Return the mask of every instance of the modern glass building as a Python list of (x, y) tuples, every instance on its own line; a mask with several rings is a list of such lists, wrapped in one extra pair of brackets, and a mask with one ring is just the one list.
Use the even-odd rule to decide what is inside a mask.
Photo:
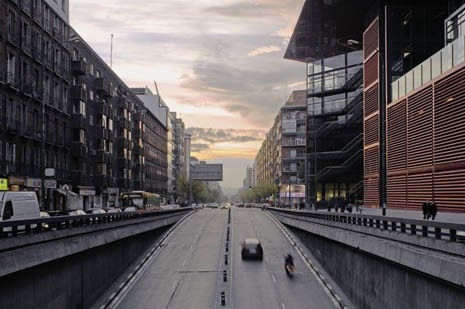
[[(329, 197), (318, 182), (320, 170), (318, 163), (325, 156), (318, 153), (325, 142), (331, 143), (335, 135), (320, 142), (316, 133), (322, 114), (340, 108), (337, 99), (331, 100), (336, 83), (332, 78), (339, 73), (330, 74), (326, 77), (319, 71), (327, 71), (324, 60), (348, 52), (350, 47), (362, 49), (363, 77), (363, 166), (360, 170), (363, 180), (364, 202), (366, 206), (418, 209), (425, 200), (435, 200), (443, 209), (462, 210), (465, 190), (465, 165), (460, 149), (464, 148), (465, 135), (459, 127), (464, 117), (461, 90), (465, 81), (462, 77), (464, 55), (463, 20), (465, 15), (462, 7), (464, 0), (434, 1), (353, 1), (336, 1), (306, 0), (284, 58), (306, 62), (308, 67), (308, 101), (307, 182), (309, 193), (319, 200)], [(355, 88), (353, 95), (358, 96)]]

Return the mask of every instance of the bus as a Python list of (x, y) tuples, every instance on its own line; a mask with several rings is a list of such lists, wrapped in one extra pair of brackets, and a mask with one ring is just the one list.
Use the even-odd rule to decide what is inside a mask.
[(135, 207), (140, 210), (153, 209), (159, 209), (161, 202), (161, 198), (159, 194), (149, 192), (141, 191), (133, 191), (129, 192), (121, 192), (121, 200), (123, 208), (130, 207)]

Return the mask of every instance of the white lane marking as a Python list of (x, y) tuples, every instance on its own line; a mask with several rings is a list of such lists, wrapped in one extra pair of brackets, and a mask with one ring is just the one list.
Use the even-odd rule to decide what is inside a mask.
[(187, 259), (185, 259), (182, 265), (184, 267), (187, 261)]
[(272, 275), (273, 282), (276, 283), (276, 280), (274, 275)]
[(338, 304), (338, 298), (337, 300), (336, 295), (328, 283), (324, 281), (323, 277), (317, 270), (314, 265), (309, 263), (310, 260), (305, 259), (303, 252), (293, 238), (287, 231), (282, 224), (278, 220), (268, 213), (269, 218), (273, 221), (292, 245), (297, 252), (303, 262), (307, 267), (310, 271), (316, 280), (320, 285), (333, 303), (336, 307), (340, 307), (342, 304), (340, 301)]
[(172, 289), (174, 289), (178, 281), (177, 279), (173, 284), (172, 287)]
[(153, 253), (150, 257), (137, 272), (128, 275), (128, 278), (125, 283), (123, 288), (118, 291), (113, 292), (108, 299), (108, 301), (104, 304), (104, 308), (117, 308), (120, 304), (129, 291), (134, 285), (137, 280), (142, 276), (145, 271), (158, 256), (166, 240), (171, 239), (177, 227), (183, 222), (189, 219), (196, 212), (191, 212), (184, 216), (164, 233), (160, 241), (156, 243), (156, 245), (152, 247), (151, 253), (152, 251)]
[(281, 303), (282, 309), (285, 309), (285, 307), (284, 303)]

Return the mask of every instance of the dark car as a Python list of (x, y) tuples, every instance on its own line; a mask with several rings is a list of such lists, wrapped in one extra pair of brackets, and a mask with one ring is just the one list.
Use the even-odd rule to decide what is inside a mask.
[(247, 258), (254, 259), (263, 260), (263, 249), (261, 244), (259, 240), (255, 238), (247, 238), (242, 242), (242, 246), (241, 255), (242, 259), (249, 259)]

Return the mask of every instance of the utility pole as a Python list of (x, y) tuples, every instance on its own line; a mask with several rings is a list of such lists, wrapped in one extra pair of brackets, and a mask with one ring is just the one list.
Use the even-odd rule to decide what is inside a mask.
[(110, 68), (112, 68), (112, 64), (113, 50), (113, 38), (114, 36), (112, 32), (111, 37), (111, 44), (110, 59)]

